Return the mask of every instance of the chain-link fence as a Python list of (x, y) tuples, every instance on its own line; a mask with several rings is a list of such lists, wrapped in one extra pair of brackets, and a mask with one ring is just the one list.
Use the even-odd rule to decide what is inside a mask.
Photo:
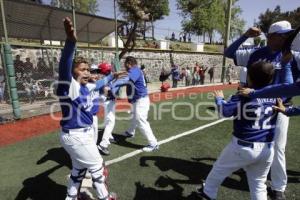
[[(34, 47), (16, 46), (12, 46), (13, 66), (15, 70), (16, 85), (21, 108), (22, 118), (31, 117), (37, 115), (46, 114), (52, 111), (59, 111), (59, 106), (54, 107), (54, 110), (52, 105), (59, 101), (54, 94), (55, 87), (54, 86), (58, 78), (58, 73), (59, 61), (61, 54), (61, 47), (52, 48), (41, 46)], [(214, 68), (214, 83), (220, 83), (222, 54), (216, 54), (178, 53), (172, 51), (174, 63), (178, 64), (182, 73), (182, 68), (189, 67), (192, 74), (196, 62), (207, 68), (205, 85), (210, 82), (209, 74), (207, 73), (210, 68)], [(145, 73), (149, 82), (158, 82), (160, 73), (163, 68), (170, 69), (170, 61), (171, 59), (170, 52), (154, 51), (145, 51), (139, 50), (128, 54), (137, 58), (139, 65), (145, 65)], [(1, 63), (0, 72), (0, 121), (13, 118), (11, 103), (8, 86), (6, 80), (5, 69)], [(76, 56), (82, 56), (88, 58), (91, 64), (97, 64), (103, 61), (110, 62), (113, 60), (115, 53), (113, 49), (97, 49), (77, 48)], [(238, 68), (233, 67), (226, 71), (226, 77), (230, 77), (230, 81), (238, 80)], [(179, 82), (179, 86), (185, 86), (185, 80)]]

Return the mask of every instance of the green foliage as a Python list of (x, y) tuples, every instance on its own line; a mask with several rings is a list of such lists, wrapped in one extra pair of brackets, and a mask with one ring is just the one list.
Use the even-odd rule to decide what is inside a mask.
[[(188, 1), (184, 0), (177, 0), (177, 7), (181, 12), (182, 17), (183, 15), (182, 26), (185, 32), (192, 33), (196, 35), (203, 35), (207, 33), (210, 39), (210, 44), (212, 41), (213, 35), (218, 32), (224, 39), (225, 33), (225, 13), (227, 13), (227, 1), (221, 0), (192, 0)], [(241, 33), (242, 33), (244, 25), (245, 25), (245, 21), (241, 19), (239, 15), (242, 11), (239, 7), (234, 5), (237, 0), (233, 1), (231, 21), (231, 33), (230, 37), (232, 38)]]
[(163, 19), (164, 14), (165, 15), (169, 15), (169, 1), (167, 0), (154, 0), (150, 1), (146, 0), (117, 0), (121, 12), (124, 14), (125, 18), (129, 20), (130, 21), (136, 22), (140, 22), (146, 20), (146, 21), (151, 20), (155, 21), (156, 20)]
[(269, 28), (272, 23), (283, 20), (286, 20), (290, 22), (294, 28), (300, 25), (300, 20), (299, 22), (300, 14), (300, 7), (292, 11), (282, 12), (280, 6), (276, 6), (276, 7), (273, 11), (269, 9), (267, 9), (264, 13), (260, 14), (259, 18), (259, 22), (255, 25), (259, 26), (264, 33), (267, 33)]
[[(95, 15), (98, 10), (98, 4), (97, 0), (75, 0), (75, 7), (76, 11), (79, 11), (85, 13), (93, 14)], [(63, 8), (64, 9), (71, 10), (72, 8), (72, 0), (51, 0), (51, 5), (55, 7)]]

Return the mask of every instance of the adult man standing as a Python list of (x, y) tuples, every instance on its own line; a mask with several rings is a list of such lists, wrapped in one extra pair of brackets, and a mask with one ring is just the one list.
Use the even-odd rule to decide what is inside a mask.
[(120, 86), (125, 85), (127, 86), (126, 91), (129, 101), (132, 105), (132, 118), (130, 127), (126, 132), (125, 130), (124, 136), (129, 138), (134, 137), (136, 127), (138, 127), (143, 135), (147, 138), (149, 144), (142, 149), (146, 152), (151, 152), (159, 148), (157, 140), (154, 135), (147, 119), (148, 117), (148, 113), (150, 106), (150, 102), (146, 85), (143, 73), (139, 67), (138, 67), (136, 59), (132, 56), (128, 56), (125, 60), (125, 67), (128, 73), (128, 76), (113, 83), (112, 84), (112, 92), (114, 95), (118, 91)]
[[(241, 44), (250, 37), (256, 37), (261, 34), (261, 30), (255, 27), (250, 28), (246, 33), (227, 48), (224, 53), (226, 57), (233, 58), (236, 65), (248, 67), (257, 60), (265, 60), (272, 63), (275, 68), (275, 76), (273, 84), (284, 83), (292, 83), (294, 79), (298, 76), (298, 70), (297, 65), (300, 66), (300, 60), (295, 57), (290, 61), (291, 63), (293, 74), (291, 74), (287, 80), (283, 80), (281, 76), (280, 77), (282, 58), (282, 50), (289, 33), (294, 29), (291, 29), (291, 24), (287, 21), (281, 21), (274, 23), (270, 27), (267, 36), (267, 46), (261, 48), (245, 49), (237, 50)], [(271, 168), (271, 188), (270, 195), (272, 199), (279, 200), (284, 200), (285, 198), (284, 192), (286, 188), (287, 180), (285, 154), (285, 150), (289, 120), (289, 118), (283, 114), (279, 112), (276, 124), (275, 135), (275, 147), (274, 159)]]

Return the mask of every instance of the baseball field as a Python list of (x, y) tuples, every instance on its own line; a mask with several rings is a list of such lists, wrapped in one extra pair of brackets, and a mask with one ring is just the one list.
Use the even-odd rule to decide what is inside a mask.
[[(134, 138), (126, 139), (120, 135), (129, 125), (129, 114), (126, 109), (118, 112), (114, 136), (119, 142), (110, 146), (110, 156), (103, 157), (110, 170), (109, 181), (109, 190), (116, 192), (120, 200), (158, 200), (162, 199), (173, 200), (197, 199), (194, 192), (196, 187), (205, 179), (221, 151), (230, 140), (232, 129), (232, 120), (219, 119), (213, 106), (214, 100), (211, 92), (198, 93), (178, 93), (171, 98), (153, 100), (149, 114), (149, 120), (154, 133), (160, 142), (160, 150), (150, 153), (144, 153), (139, 150), (147, 144), (146, 140), (138, 131)], [(27, 199), (40, 200), (58, 200), (65, 199), (67, 179), (71, 165), (68, 155), (60, 145), (58, 136), (59, 130), (54, 131), (48, 127), (51, 122), (48, 118), (43, 122), (46, 130), (35, 131), (35, 133), (25, 138), (13, 140), (14, 136), (18, 137), (18, 133), (11, 134), (11, 143), (2, 143), (0, 149), (0, 200), (23, 200)], [(299, 134), (300, 126), (298, 117), (292, 117), (290, 122), (286, 152), (287, 160), (288, 186), (286, 193), (287, 199), (292, 200), (300, 199), (300, 157)], [(219, 190), (218, 199), (223, 200), (250, 199), (247, 181), (244, 171), (240, 170), (226, 179)], [(224, 94), (228, 96), (236, 91), (233, 89), (226, 89)], [(294, 98), (293, 103), (300, 106), (300, 98)], [(9, 133), (4, 133), (2, 128), (0, 137), (8, 137)], [(99, 118), (100, 129), (103, 129), (103, 119)], [(100, 138), (103, 131), (99, 130)], [(35, 126), (34, 119), (31, 126)]]

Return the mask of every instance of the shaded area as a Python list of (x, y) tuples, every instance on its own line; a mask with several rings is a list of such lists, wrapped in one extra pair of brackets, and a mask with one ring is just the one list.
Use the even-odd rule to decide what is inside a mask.
[(24, 200), (28, 199), (37, 200), (47, 200), (60, 199), (64, 199), (66, 195), (66, 191), (67, 187), (59, 184), (52, 180), (49, 176), (57, 170), (65, 166), (71, 169), (71, 161), (66, 151), (62, 147), (58, 148), (49, 149), (43, 157), (38, 160), (36, 164), (39, 165), (43, 164), (48, 161), (52, 161), (57, 163), (57, 165), (33, 177), (28, 178), (23, 181), (23, 188), (19, 192), (15, 200)]
[[(133, 149), (140, 149), (144, 147), (144, 145), (135, 144), (128, 141), (133, 140), (134, 142), (134, 137), (132, 138), (128, 138), (122, 135), (116, 133), (112, 133), (113, 136), (117, 143), (116, 144), (116, 145), (126, 147)], [(104, 129), (98, 129), (98, 139), (97, 144), (99, 144), (101, 142), (104, 131)]]
[[(136, 188), (135, 200), (142, 199), (152, 200), (159, 199), (197, 199), (194, 192), (187, 196), (183, 196), (183, 188), (181, 184), (195, 185), (195, 187), (201, 183), (207, 176), (212, 167), (213, 166), (205, 162), (213, 163), (216, 159), (212, 158), (191, 158), (191, 160), (185, 160), (181, 159), (158, 156), (145, 156), (140, 158), (140, 166), (144, 167), (148, 167), (152, 165), (152, 162), (162, 173), (164, 172), (173, 171), (186, 177), (187, 178), (182, 179), (178, 179), (167, 176), (161, 176), (156, 180), (155, 184), (156, 188), (145, 187), (142, 183), (138, 182), (135, 183), (137, 190)], [(228, 188), (245, 191), (248, 191), (248, 187), (247, 180), (246, 176), (243, 170), (239, 170), (233, 174), (238, 175), (239, 179), (234, 179), (230, 177), (226, 178), (222, 185)], [(171, 188), (173, 189), (158, 189), (157, 188)]]

